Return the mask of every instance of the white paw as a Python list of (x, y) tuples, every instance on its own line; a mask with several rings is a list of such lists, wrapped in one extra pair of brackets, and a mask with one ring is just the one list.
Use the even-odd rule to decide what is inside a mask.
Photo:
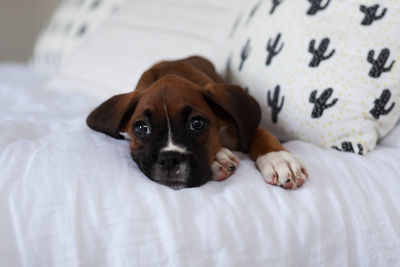
[(273, 185), (277, 185), (282, 187), (286, 189), (294, 189), (301, 186), (306, 180), (308, 175), (304, 164), (301, 160), (296, 157), (291, 153), (284, 151), (277, 152), (271, 152), (265, 155), (261, 156), (257, 158), (256, 163), (266, 182)]
[(212, 175), (211, 179), (215, 181), (220, 181), (224, 180), (233, 174), (237, 167), (239, 162), (239, 160), (229, 149), (225, 148), (221, 148), (217, 154), (216, 153), (216, 157), (215, 161), (211, 164)]

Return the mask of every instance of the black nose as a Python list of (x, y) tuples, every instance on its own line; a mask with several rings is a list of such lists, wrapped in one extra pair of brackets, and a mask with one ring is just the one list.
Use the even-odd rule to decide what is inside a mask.
[(172, 170), (182, 161), (183, 157), (184, 156), (180, 153), (170, 151), (172, 152), (164, 152), (160, 154), (157, 161), (162, 170)]

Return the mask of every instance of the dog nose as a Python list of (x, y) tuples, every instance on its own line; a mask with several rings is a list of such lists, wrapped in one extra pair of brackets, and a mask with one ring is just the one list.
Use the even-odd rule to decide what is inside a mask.
[(158, 163), (162, 170), (173, 170), (182, 160), (182, 154), (177, 152), (164, 152), (160, 154), (158, 158)]

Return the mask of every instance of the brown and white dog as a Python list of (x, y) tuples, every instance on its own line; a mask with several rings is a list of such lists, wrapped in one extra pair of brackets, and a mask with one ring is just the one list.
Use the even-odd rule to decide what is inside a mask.
[(238, 164), (238, 159), (230, 150), (238, 150), (249, 154), (251, 159), (255, 161), (264, 178), (267, 183), (289, 189), (294, 189), (302, 185), (308, 176), (304, 164), (292, 154), (284, 149), (277, 138), (258, 126), (261, 118), (260, 106), (247, 92), (238, 86), (224, 83), (223, 79), (217, 74), (212, 63), (201, 57), (194, 56), (185, 59), (174, 61), (164, 61), (156, 64), (143, 74), (133, 92), (114, 96), (95, 109), (87, 118), (87, 123), (90, 128), (107, 134), (115, 138), (122, 139), (122, 133), (129, 133), (131, 155), (142, 171), (153, 181), (176, 189), (199, 186), (210, 180), (221, 181), (232, 175)]

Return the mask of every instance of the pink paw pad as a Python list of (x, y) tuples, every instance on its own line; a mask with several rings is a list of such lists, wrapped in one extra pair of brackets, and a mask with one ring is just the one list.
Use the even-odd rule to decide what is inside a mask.
[(234, 173), (237, 168), (239, 161), (239, 159), (229, 150), (225, 148), (221, 148), (217, 154), (216, 157), (215, 161), (213, 162), (211, 166), (212, 174), (212, 180), (217, 181), (222, 181), (226, 179)]

